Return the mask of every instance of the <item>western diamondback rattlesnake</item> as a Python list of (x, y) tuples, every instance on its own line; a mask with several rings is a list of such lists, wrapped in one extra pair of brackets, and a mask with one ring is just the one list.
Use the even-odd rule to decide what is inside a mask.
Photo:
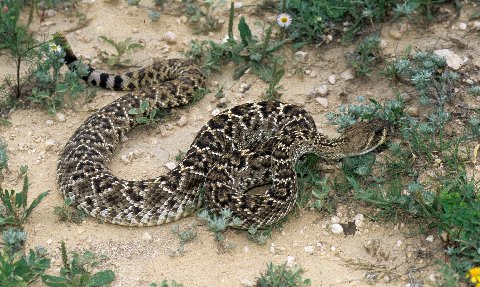
[[(127, 113), (132, 108), (138, 108), (142, 101), (149, 101), (150, 107), (168, 108), (183, 105), (190, 101), (196, 89), (204, 85), (204, 77), (198, 67), (187, 61), (167, 60), (136, 71), (120, 75), (104, 73), (89, 67), (89, 73), (84, 79), (91, 84), (112, 89), (133, 91), (102, 108), (87, 119), (76, 131), (66, 144), (59, 158), (57, 172), (58, 184), (63, 195), (73, 200), (73, 205), (93, 216), (111, 223), (132, 226), (157, 225), (176, 220), (192, 213), (204, 203), (208, 209), (217, 212), (224, 208), (230, 209), (234, 215), (242, 220), (242, 227), (247, 228), (251, 226), (264, 227), (276, 223), (291, 210), (297, 197), (296, 174), (293, 166), (301, 156), (307, 153), (315, 153), (326, 159), (338, 159), (370, 152), (386, 140), (387, 125), (384, 121), (360, 122), (346, 129), (341, 138), (331, 139), (318, 133), (313, 119), (301, 107), (274, 101), (242, 104), (227, 110), (214, 117), (200, 130), (183, 159), (175, 169), (156, 178), (136, 181), (119, 179), (108, 170), (108, 162), (123, 136), (136, 126), (133, 116)], [(55, 39), (65, 49), (67, 65), (72, 68), (77, 60), (65, 38), (57, 35)], [(263, 193), (259, 194), (248, 192), (252, 187), (266, 184), (271, 186)]]

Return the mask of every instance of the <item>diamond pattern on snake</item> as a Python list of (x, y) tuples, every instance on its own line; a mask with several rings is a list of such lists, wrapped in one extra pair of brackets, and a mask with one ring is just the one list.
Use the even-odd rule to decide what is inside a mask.
[[(58, 184), (62, 194), (73, 201), (73, 205), (94, 217), (115, 224), (131, 226), (145, 226), (158, 225), (177, 220), (190, 214), (203, 206), (216, 213), (227, 207), (242, 223), (241, 228), (271, 226), (283, 218), (291, 211), (298, 196), (295, 164), (302, 155), (312, 152), (325, 159), (336, 159), (368, 153), (386, 141), (388, 123), (380, 120), (358, 123), (346, 129), (339, 138), (329, 138), (318, 132), (311, 116), (299, 106), (275, 101), (265, 101), (241, 104), (226, 110), (209, 120), (199, 131), (183, 159), (176, 168), (155, 178), (139, 180), (127, 180), (119, 178), (109, 171), (109, 161), (124, 136), (138, 124), (128, 110), (140, 107), (141, 102), (148, 101), (150, 108), (170, 108), (184, 105), (190, 102), (196, 90), (204, 86), (205, 78), (200, 69), (190, 61), (169, 59), (138, 70), (119, 75), (103, 72), (88, 66), (88, 75), (83, 78), (90, 84), (113, 90), (127, 90), (131, 92), (98, 110), (82, 123), (67, 142), (58, 160), (57, 174)], [(54, 39), (66, 50), (65, 63), (73, 70), (78, 60), (64, 36), (58, 35)], [(263, 193), (250, 192), (253, 187), (269, 184)]]

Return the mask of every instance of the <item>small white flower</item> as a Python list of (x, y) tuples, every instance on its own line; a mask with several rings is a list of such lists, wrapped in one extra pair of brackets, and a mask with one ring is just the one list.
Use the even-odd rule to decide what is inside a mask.
[(285, 13), (282, 13), (278, 15), (277, 19), (277, 23), (280, 27), (285, 28), (289, 26), (290, 26), (291, 22), (292, 22), (292, 18), (289, 14)]
[(57, 53), (61, 53), (62, 51), (62, 47), (59, 45), (53, 44), (55, 43), (50, 43), (49, 48), (50, 52)]

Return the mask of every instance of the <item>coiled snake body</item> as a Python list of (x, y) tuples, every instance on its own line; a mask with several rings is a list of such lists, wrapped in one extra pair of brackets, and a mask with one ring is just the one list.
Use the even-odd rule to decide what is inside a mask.
[[(192, 100), (195, 90), (204, 85), (204, 77), (199, 68), (190, 62), (172, 59), (121, 75), (108, 74), (89, 67), (89, 73), (84, 79), (94, 85), (117, 90), (133, 91), (97, 111), (82, 124), (68, 141), (60, 155), (57, 170), (58, 184), (63, 195), (73, 201), (73, 205), (95, 217), (116, 224), (134, 226), (157, 225), (176, 220), (192, 213), (204, 203), (209, 210), (217, 212), (226, 207), (243, 222), (241, 227), (266, 227), (279, 221), (291, 210), (298, 195), (294, 167), (297, 160), (306, 153), (315, 153), (326, 159), (336, 159), (363, 154), (371, 151), (384, 142), (386, 137), (386, 123), (382, 121), (360, 122), (346, 129), (340, 138), (332, 139), (318, 133), (313, 119), (301, 107), (274, 101), (242, 104), (227, 110), (212, 118), (199, 132), (177, 168), (155, 178), (137, 181), (120, 179), (109, 171), (108, 163), (116, 147), (127, 133), (138, 124), (128, 110), (140, 107), (141, 102), (148, 101), (150, 108), (168, 108), (186, 104)], [(71, 68), (77, 59), (63, 36), (57, 37), (56, 42), (62, 45), (66, 53), (66, 62)], [(261, 194), (249, 192), (252, 187), (269, 184), (269, 188)]]

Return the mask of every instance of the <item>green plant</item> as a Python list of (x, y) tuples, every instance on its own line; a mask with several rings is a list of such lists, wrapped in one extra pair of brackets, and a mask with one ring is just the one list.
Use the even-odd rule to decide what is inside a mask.
[(54, 208), (54, 212), (58, 217), (60, 221), (72, 222), (78, 224), (82, 222), (83, 220), (87, 215), (86, 213), (78, 209), (75, 209), (71, 206), (73, 201), (71, 199), (67, 198), (67, 200), (66, 198), (61, 206), (55, 206)]
[(213, 72), (222, 70), (222, 67), (232, 61), (237, 65), (234, 71), (234, 79), (238, 79), (245, 74), (246, 70), (251, 70), (263, 80), (268, 83), (274, 82), (270, 88), (271, 94), (275, 96), (276, 87), (283, 73), (281, 67), (283, 64), (283, 59), (279, 57), (275, 56), (274, 52), (279, 50), (283, 46), (286, 41), (275, 41), (271, 39), (272, 27), (263, 28), (264, 34), (263, 41), (259, 41), (252, 33), (244, 17), (241, 17), (238, 24), (238, 29), (241, 40), (237, 41), (233, 36), (233, 28), (234, 8), (232, 3), (230, 9), (230, 14), (228, 30), (228, 35), (225, 41), (221, 43), (216, 43), (212, 41), (204, 42), (193, 41), (190, 50), (186, 52), (190, 58), (198, 62), (206, 74), (209, 75)]
[(0, 198), (1, 202), (0, 209), (0, 227), (11, 226), (17, 227), (21, 228), (23, 223), (28, 219), (32, 212), (35, 207), (47, 196), (49, 192), (44, 192), (39, 195), (28, 205), (27, 202), (27, 198), (29, 186), (28, 176), (24, 175), (23, 187), (21, 192), (17, 192), (13, 190), (8, 191), (4, 189), (0, 190)]
[(27, 235), (24, 231), (10, 227), (10, 228), (3, 230), (2, 235), (3, 243), (5, 244), (4, 249), (7, 252), (11, 254), (17, 253), (17, 252), (21, 251), (27, 238)]
[(283, 77), (285, 73), (285, 71), (283, 68), (279, 69), (278, 70), (276, 65), (274, 65), (273, 68), (272, 74), (272, 78), (269, 83), (268, 87), (265, 93), (265, 98), (268, 100), (277, 100), (281, 97), (281, 93), (278, 91), (283, 88), (281, 87), (283, 86), (278, 86), (279, 83)]
[(8, 157), (6, 149), (7, 145), (1, 138), (0, 141), (0, 189), (2, 188), (3, 176), (3, 170), (7, 169), (8, 167)]
[(136, 118), (133, 119), (139, 124), (143, 124), (154, 125), (159, 122), (161, 118), (165, 115), (165, 111), (157, 108), (150, 108), (150, 106), (149, 102), (145, 101), (141, 102), (141, 103), (139, 108), (133, 108), (128, 111), (128, 114), (132, 115)]
[(292, 287), (311, 286), (311, 279), (302, 279), (301, 273), (303, 272), (301, 268), (296, 266), (291, 268), (288, 268), (285, 263), (278, 265), (271, 263), (267, 266), (267, 271), (258, 278), (256, 286), (263, 287), (272, 287), (285, 286)]
[(116, 54), (110, 54), (104, 51), (101, 52), (99, 57), (102, 61), (107, 63), (111, 67), (124, 67), (129, 65), (131, 61), (130, 59), (122, 59), (126, 54), (130, 53), (135, 50), (144, 47), (139, 43), (134, 43), (131, 37), (127, 38), (122, 41), (115, 41), (105, 36), (99, 36), (100, 39), (111, 46), (116, 50)]
[(226, 239), (223, 234), (227, 229), (229, 227), (236, 227), (240, 226), (242, 222), (239, 218), (233, 216), (232, 212), (228, 209), (222, 209), (219, 215), (215, 214), (211, 214), (206, 210), (204, 210), (198, 214), (198, 218), (206, 222), (207, 224), (208, 230), (214, 233), (214, 237), (217, 242), (223, 243)]
[(188, 228), (184, 230), (180, 230), (180, 229), (179, 225), (174, 225), (171, 230), (171, 232), (179, 237), (179, 246), (175, 252), (173, 254), (174, 256), (183, 254), (185, 251), (185, 244), (193, 240), (197, 235), (197, 233), (196, 228), (192, 227)]
[(184, 13), (188, 15), (189, 19), (189, 23), (191, 27), (194, 34), (207, 33), (213, 31), (219, 31), (222, 25), (218, 17), (216, 17), (214, 13), (216, 9), (217, 9), (225, 4), (225, 0), (182, 0), (184, 7)]
[(184, 285), (176, 282), (175, 280), (170, 281), (170, 282), (167, 280), (163, 280), (159, 285), (155, 283), (152, 283), (148, 286), (151, 287), (184, 287)]
[(271, 237), (271, 229), (262, 230), (258, 230), (258, 228), (254, 226), (250, 226), (248, 230), (248, 234), (247, 238), (252, 241), (260, 245), (264, 245), (268, 239), (269, 238)]
[(42, 281), (48, 286), (55, 287), (72, 286), (79, 287), (93, 287), (108, 286), (115, 280), (115, 275), (113, 271), (109, 270), (103, 270), (95, 273), (91, 270), (99, 265), (99, 260), (103, 260), (105, 257), (98, 256), (88, 251), (82, 254), (76, 252), (72, 252), (72, 258), (69, 260), (65, 243), (62, 241), (60, 250), (61, 250), (63, 265), (60, 270), (60, 276), (44, 275), (42, 277)]
[(40, 276), (44, 275), (45, 271), (50, 267), (50, 259), (46, 258), (46, 250), (42, 248), (37, 248), (34, 250), (30, 250), (28, 254), (22, 254), (21, 252), (11, 253), (6, 251), (5, 249), (0, 251), (0, 285), (6, 287), (28, 286), (36, 281)]
[(347, 54), (347, 60), (350, 66), (354, 68), (357, 76), (365, 76), (369, 75), (373, 67), (375, 67), (378, 63), (382, 61), (381, 56), (379, 45), (380, 43), (380, 37), (376, 34), (369, 36), (365, 38), (360, 42), (352, 53)]
[(32, 72), (33, 77), (35, 82), (35, 86), (32, 90), (31, 95), (29, 98), (32, 102), (38, 103), (47, 108), (50, 114), (55, 114), (59, 108), (66, 106), (73, 107), (73, 102), (81, 93), (85, 93), (87, 98), (93, 97), (94, 93), (94, 89), (86, 89), (80, 80), (83, 76), (87, 75), (88, 71), (85, 65), (81, 63), (77, 63), (75, 69), (67, 71), (63, 75), (60, 71), (64, 64), (65, 53), (62, 47), (52, 42), (53, 43), (46, 43), (40, 46), (38, 57), (41, 59), (36, 65)]

